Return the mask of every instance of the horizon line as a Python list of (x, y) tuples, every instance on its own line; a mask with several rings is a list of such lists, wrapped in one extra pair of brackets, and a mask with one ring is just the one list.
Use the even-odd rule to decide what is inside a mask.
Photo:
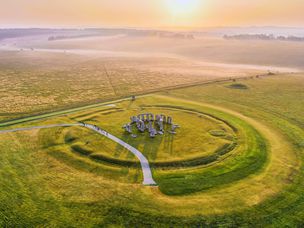
[(200, 26), (163, 26), (159, 27), (139, 26), (140, 27), (134, 26), (78, 26), (80, 27), (74, 26), (34, 26), (31, 25), (27, 26), (14, 26), (8, 27), (4, 26), (4, 27), (0, 26), (0, 30), (11, 29), (45, 29), (64, 30), (68, 30), (70, 29), (75, 30), (96, 29), (125, 29), (152, 30), (164, 30), (162, 29), (171, 30), (197, 30), (210, 29), (237, 28), (241, 29), (250, 28), (269, 28), (290, 29), (304, 29), (304, 26), (291, 26), (281, 25), (283, 26), (277, 25), (260, 25), (262, 26), (257, 25), (237, 26)]

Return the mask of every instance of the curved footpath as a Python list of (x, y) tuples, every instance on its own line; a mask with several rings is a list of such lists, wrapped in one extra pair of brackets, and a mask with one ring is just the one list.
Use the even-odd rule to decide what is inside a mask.
[(78, 124), (56, 124), (52, 125), (38, 126), (23, 128), (18, 128), (6, 130), (0, 130), (0, 134), (15, 132), (21, 131), (25, 131), (37, 129), (44, 129), (58, 127), (64, 127), (81, 126), (87, 128), (96, 132), (114, 141), (122, 146), (128, 150), (132, 153), (139, 159), (141, 166), (143, 174), (143, 184), (146, 185), (156, 185), (156, 182), (154, 181), (149, 163), (146, 157), (139, 151), (135, 148), (120, 139), (113, 135), (112, 135), (104, 130), (103, 130), (96, 126), (88, 124), (80, 124), (76, 123)]

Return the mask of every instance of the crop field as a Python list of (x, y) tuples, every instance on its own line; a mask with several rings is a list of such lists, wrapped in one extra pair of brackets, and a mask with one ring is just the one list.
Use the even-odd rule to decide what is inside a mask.
[[(167, 227), (207, 226), (220, 227), (246, 227), (250, 226), (269, 227), (302, 227), (304, 218), (303, 162), (304, 142), (304, 94), (303, 90), (304, 79), (302, 74), (288, 74), (257, 78), (174, 89), (137, 97), (135, 101), (128, 99), (119, 100), (106, 105), (93, 107), (42, 119), (36, 118), (14, 125), (2, 126), (0, 130), (54, 124), (83, 122), (97, 126), (111, 133), (137, 149), (149, 160), (156, 186), (142, 186), (142, 173), (139, 162), (135, 156), (126, 149), (105, 137), (80, 126), (50, 128), (0, 134), (0, 201), (0, 226), (96, 226), (140, 227), (144, 226)], [(180, 125), (175, 134), (170, 134), (168, 125), (164, 135), (158, 135), (152, 139), (147, 133), (140, 133), (133, 127), (136, 138), (125, 132), (122, 126), (130, 121), (130, 116), (148, 112), (172, 116), (174, 123)]]
[(1, 106), (0, 117), (0, 121), (38, 114), (96, 103), (112, 99), (160, 90), (170, 87), (193, 84), (224, 78), (250, 76), (258, 74), (264, 74), (267, 70), (254, 70), (222, 67), (216, 66), (201, 65), (189, 60), (183, 60), (173, 57), (160, 57), (156, 58), (144, 56), (132, 56), (130, 53), (125, 56), (111, 57), (93, 53), (85, 54), (64, 52), (63, 50), (56, 52), (32, 51), (25, 50), (21, 51), (0, 51), (0, 102)]

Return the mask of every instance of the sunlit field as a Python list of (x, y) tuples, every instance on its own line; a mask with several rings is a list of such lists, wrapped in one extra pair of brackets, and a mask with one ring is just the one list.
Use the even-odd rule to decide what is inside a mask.
[(92, 54), (86, 55), (41, 52), (37, 51), (27, 51), (21, 52), (0, 52), (0, 81), (2, 86), (0, 90), (0, 101), (2, 106), (0, 116), (0, 121), (10, 119), (57, 110), (97, 103), (103, 101), (139, 94), (175, 87), (183, 86), (187, 86), (199, 83), (236, 77), (245, 77), (258, 74), (263, 74), (267, 73), (266, 69), (253, 69), (231, 68), (223, 66), (201, 65), (189, 60), (183, 60), (179, 58), (163, 57), (159, 58), (153, 57), (128, 56), (111, 58)]
[[(252, 226), (301, 226), (303, 221), (301, 205), (303, 200), (302, 171), (302, 157), (304, 137), (301, 98), (303, 98), (303, 75), (292, 75), (274, 76), (185, 88), (139, 97), (134, 101), (128, 100), (116, 102), (109, 106), (97, 107), (68, 114), (1, 128), (3, 129), (59, 123), (71, 123), (82, 121), (97, 125), (123, 139), (133, 146), (141, 150), (151, 163), (152, 173), (159, 187), (149, 187), (141, 185), (142, 175), (138, 162), (132, 154), (104, 137), (80, 127), (55, 128), (5, 134), (1, 135), (1, 196), (2, 223), (11, 226), (32, 226), (44, 224), (59, 226), (74, 224), (78, 226), (106, 226), (112, 224), (119, 226), (143, 226), (147, 225), (160, 226)], [(120, 127), (129, 120), (129, 116), (141, 112), (159, 112), (171, 115), (180, 126), (175, 136), (166, 133), (151, 140), (146, 133), (138, 133), (138, 138), (133, 138)], [(279, 100), (281, 105), (275, 105)]]
[[(0, 98), (1, 106), (0, 121), (75, 107), (81, 106), (124, 97), (173, 88), (232, 78), (253, 77), (271, 72), (300, 72), (303, 64), (301, 44), (296, 42), (264, 41), (241, 41), (227, 40), (217, 37), (197, 37), (193, 40), (185, 39), (155, 37), (151, 35), (140, 36), (120, 35), (116, 30), (116, 35), (62, 39), (51, 41), (47, 40), (50, 35), (45, 35), (41, 37), (22, 37), (14, 39), (0, 40), (0, 81), (2, 86), (0, 90)], [(265, 48), (269, 49), (269, 53), (265, 53)]]
[(132, 0), (72, 1), (0, 0), (0, 227), (57, 227), (180, 228), (304, 227), (304, 26), (304, 1), (296, 0), (284, 1), (269, 0), (247, 1), (207, 0)]

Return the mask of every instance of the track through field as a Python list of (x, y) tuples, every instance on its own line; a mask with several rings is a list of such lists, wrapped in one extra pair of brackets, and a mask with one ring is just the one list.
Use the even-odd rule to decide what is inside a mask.
[(77, 123), (75, 124), (59, 124), (40, 126), (36, 126), (24, 128), (18, 128), (7, 130), (2, 130), (1, 129), (0, 134), (16, 132), (21, 131), (27, 131), (37, 129), (44, 129), (58, 127), (66, 127), (81, 126), (87, 128), (96, 132), (114, 141), (122, 146), (128, 150), (136, 156), (139, 160), (140, 161), (143, 174), (143, 184), (146, 185), (156, 185), (156, 183), (153, 179), (152, 174), (150, 167), (149, 162), (145, 156), (138, 150), (120, 139), (113, 135), (93, 125), (87, 124), (81, 124)]

